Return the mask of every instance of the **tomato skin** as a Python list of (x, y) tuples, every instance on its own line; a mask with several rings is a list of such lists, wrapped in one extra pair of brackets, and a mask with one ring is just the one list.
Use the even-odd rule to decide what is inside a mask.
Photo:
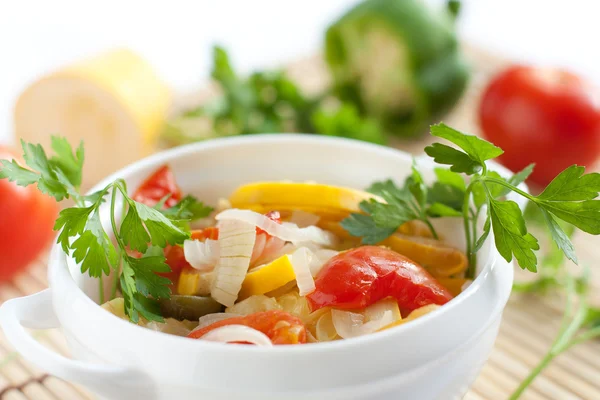
[(165, 195), (172, 194), (165, 203), (166, 208), (171, 207), (178, 203), (182, 197), (181, 191), (175, 180), (174, 174), (168, 165), (164, 165), (159, 168), (143, 182), (133, 195), (133, 200), (149, 206), (153, 206), (161, 200)]
[[(54, 199), (40, 192), (36, 186), (21, 187), (5, 179), (0, 179), (0, 281), (9, 280), (39, 256), (40, 252), (46, 248), (55, 235), (53, 229), (54, 223), (58, 215), (58, 205)], [(0, 147), (0, 159), (14, 159), (21, 160), (6, 148)]]
[(268, 311), (255, 313), (245, 316), (235, 317), (220, 321), (214, 323), (198, 330), (191, 332), (187, 337), (197, 339), (209, 332), (220, 327), (230, 325), (244, 325), (257, 330), (267, 335), (275, 345), (284, 344), (301, 344), (306, 343), (307, 338), (305, 325), (299, 318), (281, 310), (272, 310)]
[(498, 160), (513, 171), (518, 171), (534, 161), (536, 166), (531, 176), (531, 181), (546, 186), (556, 175), (569, 166), (575, 164), (589, 166), (600, 156), (600, 107), (592, 100), (588, 85), (577, 76), (566, 71), (557, 69), (545, 70), (522, 66), (514, 66), (501, 73), (493, 79), (483, 93), (479, 108), (479, 121), (484, 136), (506, 152)]
[(375, 246), (363, 246), (339, 254), (330, 259), (323, 267), (315, 279), (316, 290), (306, 296), (310, 306), (313, 311), (327, 306), (342, 309), (361, 309), (371, 305), (384, 298), (390, 296), (396, 299), (400, 308), (405, 313), (429, 304), (443, 305), (453, 298), (449, 291), (441, 285), (422, 267), (406, 257), (386, 248)]

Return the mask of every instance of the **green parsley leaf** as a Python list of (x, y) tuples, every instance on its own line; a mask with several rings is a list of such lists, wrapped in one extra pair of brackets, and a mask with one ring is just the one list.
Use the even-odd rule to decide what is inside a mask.
[(465, 153), (454, 148), (440, 143), (434, 143), (424, 149), (426, 154), (433, 158), (436, 163), (441, 164), (450, 165), (450, 171), (464, 173), (468, 175), (474, 174), (480, 171), (482, 167), (480, 163), (470, 157)]
[(538, 240), (527, 232), (524, 218), (518, 204), (512, 201), (500, 201), (491, 199), (489, 209), (495, 240), (496, 247), (503, 258), (510, 262), (514, 256), (521, 267), (536, 273), (537, 267), (537, 258), (533, 250), (539, 250)]
[(480, 250), (487, 239), (489, 235), (491, 227), (491, 216), (489, 213), (485, 221), (482, 234), (477, 240), (475, 243), (473, 251), (476, 252)]
[(463, 216), (461, 212), (451, 207), (441, 203), (436, 202), (427, 208), (427, 215), (434, 217), (458, 217)]
[(157, 274), (171, 272), (170, 268), (166, 263), (165, 258), (163, 254), (154, 256), (144, 256), (138, 259), (130, 257), (128, 261), (135, 273), (136, 281), (136, 290), (144, 296), (152, 296), (157, 299), (170, 297), (170, 291), (169, 286), (172, 282), (168, 279)]
[(61, 231), (57, 241), (62, 247), (65, 253), (69, 254), (70, 244), (70, 239), (74, 237), (82, 234), (87, 224), (88, 219), (96, 207), (93, 204), (92, 206), (85, 208), (74, 207), (61, 210), (54, 226), (54, 231)]
[(600, 189), (600, 173), (592, 173), (584, 175), (585, 167), (573, 165), (558, 174), (537, 198), (547, 202), (574, 201), (592, 200), (599, 196)]
[(453, 143), (466, 152), (469, 157), (483, 167), (485, 161), (491, 159), (495, 158), (503, 154), (503, 150), (489, 142), (472, 135), (467, 135), (452, 128), (442, 123), (431, 126), (431, 135), (445, 139)]
[(395, 232), (397, 228), (385, 228), (377, 226), (371, 216), (357, 213), (353, 213), (341, 222), (341, 226), (353, 236), (362, 237), (362, 244), (376, 244), (384, 240)]
[(548, 212), (544, 209), (541, 209), (541, 212), (547, 224), (550, 233), (552, 238), (556, 244), (559, 249), (564, 253), (566, 257), (572, 261), (577, 264), (578, 262), (574, 247), (569, 237), (561, 227), (556, 221), (554, 217)]
[(21, 142), (23, 150), (23, 157), (26, 163), (31, 169), (40, 173), (40, 176), (37, 182), (38, 189), (44, 193), (54, 197), (58, 202), (69, 196), (68, 195), (68, 191), (58, 179), (50, 163), (44, 150), (40, 144), (35, 145), (33, 144), (27, 143), (22, 140)]
[(35, 183), (40, 179), (40, 175), (28, 169), (24, 168), (18, 164), (15, 160), (10, 161), (6, 160), (0, 160), (0, 179), (5, 178), (12, 182), (15, 182), (17, 185), (25, 187)]
[(428, 203), (433, 204), (440, 204), (459, 213), (462, 209), (464, 201), (465, 192), (453, 184), (444, 183), (437, 181), (428, 189)]
[(83, 143), (82, 141), (74, 154), (70, 143), (65, 138), (53, 136), (51, 139), (51, 146), (55, 153), (57, 154), (48, 161), (53, 166), (59, 168), (73, 186), (77, 188), (81, 185), (82, 179), (82, 172), (84, 160), (84, 152)]
[(455, 187), (463, 192), (466, 190), (466, 185), (465, 180), (460, 174), (445, 168), (435, 168), (434, 172), (437, 178), (437, 182), (444, 184), (450, 185)]
[(189, 195), (182, 199), (175, 205), (167, 209), (160, 209), (155, 206), (154, 208), (160, 210), (163, 215), (172, 220), (188, 220), (193, 221), (199, 219), (208, 217), (214, 209), (211, 207), (206, 205), (193, 196)]

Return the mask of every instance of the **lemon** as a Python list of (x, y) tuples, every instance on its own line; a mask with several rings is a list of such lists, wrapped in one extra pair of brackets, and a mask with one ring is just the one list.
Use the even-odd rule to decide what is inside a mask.
[(17, 100), (14, 113), (14, 120), (16, 137), (29, 142), (40, 143), (47, 149), (50, 143), (50, 134), (64, 136), (72, 143), (85, 142), (86, 160), (84, 171), (84, 186), (89, 186), (108, 174), (153, 151), (158, 132), (164, 121), (170, 102), (170, 91), (155, 73), (147, 62), (131, 51), (122, 49), (108, 52), (87, 60), (68, 66), (43, 77), (28, 87)]
[(307, 183), (267, 182), (259, 182), (241, 186), (230, 196), (231, 207), (249, 209), (259, 212), (265, 212), (273, 210), (283, 211), (300, 210), (316, 214), (329, 219), (338, 220), (345, 218), (351, 213), (360, 212), (359, 203), (364, 200), (375, 199), (381, 202), (386, 202), (377, 196), (369, 193), (344, 187), (332, 186), (323, 184)]

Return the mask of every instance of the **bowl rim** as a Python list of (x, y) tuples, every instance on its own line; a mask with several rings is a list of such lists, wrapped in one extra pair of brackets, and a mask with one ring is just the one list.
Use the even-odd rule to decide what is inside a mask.
[[(231, 346), (223, 343), (195, 340), (151, 330), (131, 323), (116, 316), (101, 307), (88, 296), (76, 283), (69, 270), (66, 255), (60, 245), (54, 243), (51, 250), (48, 275), (51, 288), (65, 284), (65, 289), (75, 293), (79, 301), (86, 305), (86, 312), (93, 313), (93, 319), (102, 325), (109, 324), (121, 330), (128, 330), (138, 336), (143, 343), (161, 341), (164, 345), (185, 346), (195, 353), (199, 350), (225, 352), (233, 354), (271, 354), (275, 356), (337, 351), (341, 349), (350, 350), (359, 346), (365, 346), (401, 338), (402, 335), (415, 330), (464, 303), (479, 291), (490, 276), (499, 254), (492, 245), (489, 254), (475, 279), (464, 291), (443, 306), (411, 322), (393, 328), (354, 338), (329, 342), (312, 343), (308, 346), (283, 345), (266, 348), (255, 346)], [(411, 155), (401, 150), (345, 138), (319, 136), (307, 134), (285, 134), (262, 134), (214, 139), (203, 142), (194, 143), (163, 151), (137, 161), (115, 172), (95, 185), (87, 193), (93, 193), (118, 178), (125, 178), (145, 168), (167, 162), (178, 157), (217, 148), (233, 147), (249, 143), (286, 143), (299, 142), (321, 145), (325, 143), (344, 146), (362, 151), (366, 150), (407, 160), (412, 159)], [(500, 294), (494, 296), (494, 306), (490, 311), (500, 314), (505, 304), (498, 307), (498, 303), (505, 303), (510, 293), (510, 288), (505, 296)], [(500, 273), (512, 275), (512, 268)], [(494, 165), (494, 169), (509, 171), (504, 168)], [(470, 335), (478, 334), (482, 330), (478, 329)], [(60, 310), (56, 310), (60, 321), (61, 317)]]

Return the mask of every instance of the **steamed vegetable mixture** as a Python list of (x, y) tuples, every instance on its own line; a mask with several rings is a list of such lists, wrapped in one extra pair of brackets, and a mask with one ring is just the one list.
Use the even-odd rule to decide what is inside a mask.
[[(402, 225), (398, 231), (377, 245), (361, 245), (360, 238), (352, 236), (342, 228), (339, 221), (360, 210), (360, 201), (379, 198), (373, 194), (352, 189), (312, 183), (257, 182), (241, 186), (221, 202), (221, 209), (198, 222), (203, 228), (191, 230), (190, 238), (180, 246), (169, 246), (164, 249), (165, 260), (172, 271), (163, 274), (171, 280), (173, 295), (160, 301), (160, 310), (165, 322), (149, 321), (140, 317), (138, 324), (155, 330), (202, 340), (270, 346), (277, 344), (299, 344), (351, 338), (387, 329), (431, 312), (457, 295), (468, 282), (464, 277), (468, 262), (465, 254), (431, 237), (431, 230), (416, 221)], [(133, 199), (151, 207), (162, 201), (162, 208), (172, 207), (183, 197), (168, 166), (163, 166), (148, 178), (133, 195)], [(125, 319), (124, 298), (118, 296), (102, 305), (105, 309)]]

